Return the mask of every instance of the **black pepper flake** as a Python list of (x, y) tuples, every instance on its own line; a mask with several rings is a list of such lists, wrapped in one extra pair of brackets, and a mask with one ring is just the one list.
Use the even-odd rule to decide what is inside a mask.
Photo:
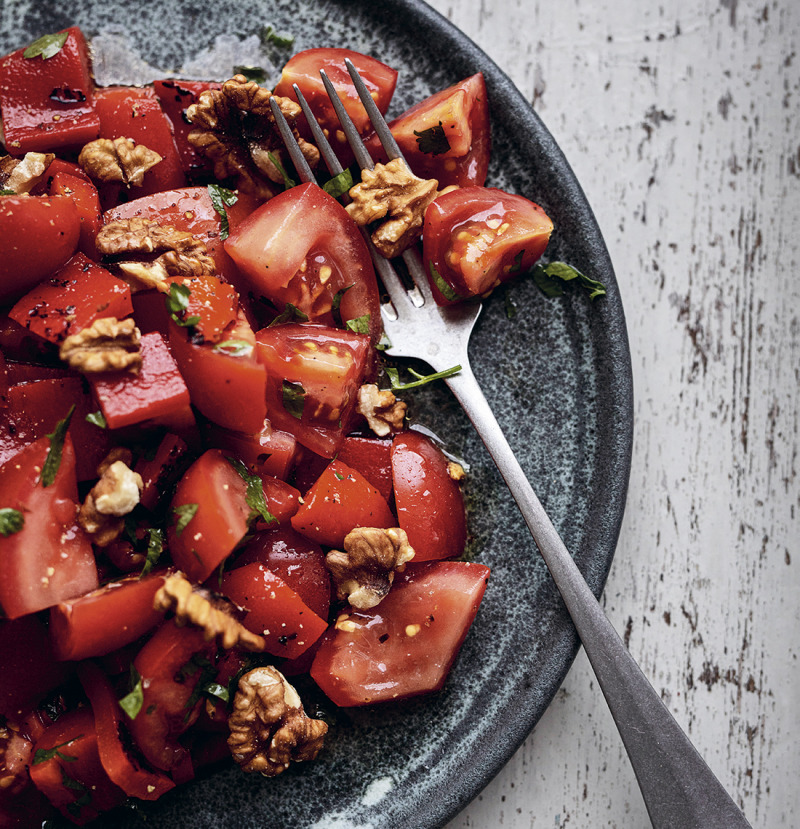
[(385, 643), (389, 638), (389, 634), (388, 633), (384, 633), (384, 634), (380, 636), (378, 641), (381, 643)]

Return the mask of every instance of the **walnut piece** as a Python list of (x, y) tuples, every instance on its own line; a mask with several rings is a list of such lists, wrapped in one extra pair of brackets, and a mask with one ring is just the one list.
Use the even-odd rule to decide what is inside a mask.
[(156, 152), (141, 144), (137, 144), (132, 138), (120, 137), (115, 139), (99, 138), (86, 144), (82, 149), (78, 158), (79, 165), (92, 179), (103, 182), (118, 181), (128, 186), (141, 186), (145, 173), (161, 161), (162, 157)]
[(263, 651), (266, 645), (264, 638), (249, 631), (226, 610), (227, 606), (222, 599), (217, 600), (207, 591), (194, 585), (182, 575), (178, 573), (168, 577), (156, 593), (154, 599), (154, 609), (165, 612), (174, 612), (176, 625), (181, 626), (191, 624), (202, 629), (206, 642), (216, 638), (225, 650), (234, 648), (255, 652)]
[(405, 531), (399, 528), (384, 529), (359, 527), (351, 531), (344, 539), (345, 552), (331, 550), (326, 557), (326, 564), (336, 585), (338, 598), (347, 600), (351, 606), (361, 609), (375, 608), (389, 592), (396, 572), (403, 572), (406, 563), (414, 557), (416, 551), (409, 545)]
[(141, 334), (132, 318), (118, 320), (114, 317), (97, 318), (92, 325), (66, 337), (60, 346), (59, 355), (71, 368), (87, 374), (110, 371), (127, 370), (137, 373), (142, 363), (141, 348)]
[(23, 195), (29, 193), (44, 177), (49, 166), (56, 156), (52, 153), (27, 152), (21, 160), (7, 155), (0, 158), (0, 189), (11, 190), (16, 195)]
[(448, 461), (447, 468), (448, 476), (457, 483), (462, 482), (466, 477), (466, 473), (462, 465), (454, 461)]
[(90, 537), (94, 544), (101, 547), (109, 546), (124, 530), (124, 516), (131, 512), (139, 502), (143, 484), (141, 476), (129, 468), (132, 458), (130, 451), (126, 449), (113, 449), (97, 468), (99, 479), (87, 495), (78, 513), (78, 523)]
[(376, 384), (363, 384), (359, 390), (356, 410), (365, 417), (370, 428), (379, 438), (402, 430), (408, 404), (397, 400), (391, 390), (380, 390)]
[(228, 745), (234, 759), (245, 772), (257, 772), (269, 777), (278, 775), (287, 769), (291, 761), (300, 762), (314, 759), (321, 750), (328, 727), (325, 722), (307, 717), (297, 691), (272, 665), (253, 669), (241, 677), (228, 721), (229, 730)]
[(378, 250), (385, 258), (392, 258), (398, 255), (415, 241), (421, 233), (425, 210), (437, 194), (438, 182), (434, 179), (422, 179), (414, 175), (402, 159), (396, 158), (385, 164), (376, 163), (374, 170), (362, 169), (361, 182), (349, 190), (353, 202), (345, 208), (357, 225), (366, 225), (383, 218), (389, 216), (372, 234), (371, 239)]
[(288, 98), (277, 96), (241, 75), (235, 75), (218, 90), (206, 90), (186, 111), (186, 117), (194, 127), (188, 137), (190, 143), (213, 163), (213, 172), (218, 179), (235, 178), (239, 189), (267, 200), (284, 189), (283, 175), (270, 157), (277, 159), (280, 165), (285, 167), (285, 152), (270, 106), (270, 99), (274, 97), (293, 132), (307, 161), (313, 169), (319, 163), (319, 150), (298, 136), (295, 122), (301, 111), (300, 106)]

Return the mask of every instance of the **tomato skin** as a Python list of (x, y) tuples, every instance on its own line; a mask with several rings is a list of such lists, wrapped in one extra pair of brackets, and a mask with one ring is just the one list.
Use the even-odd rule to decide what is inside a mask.
[[(88, 48), (84, 36), (78, 27), (69, 27), (66, 41), (58, 53), (48, 59), (23, 57), (24, 47), (0, 59), (0, 108), (2, 112), (6, 151), (15, 156), (21, 156), (30, 151), (48, 152), (61, 147), (81, 146), (99, 136), (100, 122), (94, 106), (93, 89), (89, 66)], [(53, 92), (60, 89), (75, 94), (75, 102), (61, 103), (51, 97)]]
[(232, 551), (247, 532), (250, 509), (245, 500), (246, 488), (245, 482), (220, 450), (211, 449), (206, 451), (187, 471), (179, 483), (172, 501), (172, 513), (177, 518), (176, 509), (189, 504), (197, 504), (195, 514), (182, 530), (178, 532), (174, 521), (168, 529), (168, 544), (174, 563), (192, 581), (200, 583), (206, 580), (214, 570)]
[(369, 527), (388, 528), (396, 526), (396, 520), (384, 498), (363, 476), (340, 461), (334, 460), (326, 468), (317, 481), (305, 495), (303, 504), (291, 521), (292, 527), (298, 532), (324, 546), (342, 548), (345, 536), (355, 527)]
[(174, 434), (166, 433), (159, 444), (154, 457), (150, 460), (142, 456), (137, 460), (134, 470), (142, 477), (143, 487), (140, 497), (140, 503), (150, 511), (154, 511), (165, 496), (171, 489), (186, 464), (185, 460), (188, 450), (188, 445), (182, 438)]
[[(426, 210), (423, 234), (423, 257), (436, 301), (441, 305), (447, 305), (468, 297), (486, 293), (502, 282), (530, 268), (544, 252), (554, 225), (542, 208), (523, 197), (492, 188), (466, 187), (438, 196)], [(445, 288), (435, 274), (450, 288)]]
[(221, 592), (249, 611), (241, 623), (249, 630), (264, 637), (266, 641), (266, 651), (271, 654), (292, 659), (301, 655), (317, 641), (327, 628), (327, 622), (312, 611), (286, 583), (261, 563), (251, 563), (233, 570), (223, 576), (220, 587)]
[(59, 195), (67, 197), (73, 200), (76, 206), (81, 223), (78, 249), (91, 260), (99, 260), (100, 256), (96, 248), (95, 239), (97, 234), (102, 226), (102, 218), (99, 195), (96, 186), (84, 175), (79, 175), (57, 171), (51, 172), (52, 163), (48, 169), (49, 179), (48, 191), (50, 195)]
[(189, 290), (186, 308), (183, 315), (184, 319), (197, 318), (196, 322), (191, 326), (197, 336), (206, 342), (217, 343), (223, 340), (226, 328), (237, 319), (239, 306), (238, 295), (232, 285), (221, 281), (219, 277), (208, 275), (200, 276), (172, 277), (167, 280), (169, 284), (176, 284)]
[(251, 435), (226, 429), (209, 423), (204, 430), (204, 437), (208, 445), (223, 450), (225, 454), (238, 458), (259, 475), (269, 475), (283, 480), (287, 479), (295, 463), (298, 452), (298, 445), (294, 435), (274, 428), (266, 419), (260, 429)]
[(165, 576), (161, 573), (149, 575), (141, 579), (137, 576), (120, 579), (74, 599), (63, 601), (50, 609), (50, 632), (57, 658), (61, 660), (79, 660), (105, 655), (135, 641), (159, 624), (163, 617), (162, 613), (153, 609), (153, 600), (156, 592), (163, 585)]
[(391, 440), (353, 436), (347, 436), (342, 443), (337, 459), (363, 475), (371, 485), (375, 487), (389, 503), (393, 492), (391, 457), (392, 445)]
[(369, 253), (361, 233), (340, 204), (317, 185), (308, 183), (287, 190), (265, 203), (234, 229), (225, 243), (225, 249), (248, 282), (255, 296), (267, 299), (282, 310), (289, 302), (309, 317), (309, 321), (335, 325), (332, 309), (337, 292), (344, 291), (339, 308), (341, 320), (346, 321), (369, 315), (369, 331), (374, 343), (380, 338), (382, 328), (377, 282)]
[(460, 562), (431, 562), (423, 564), (409, 563), (403, 573), (397, 574), (389, 594), (377, 607), (363, 611), (350, 608), (345, 615), (354, 626), (352, 631), (337, 625), (325, 634), (311, 669), (311, 676), (332, 701), (343, 708), (401, 699), (437, 690), (442, 687), (480, 605), (490, 569), (478, 563)]
[(15, 300), (42, 280), (51, 275), (66, 263), (77, 249), (81, 230), (80, 215), (75, 203), (67, 196), (2, 196), (0, 200), (0, 305)]
[(16, 303), (9, 313), (9, 317), (30, 331), (55, 344), (59, 344), (68, 336), (88, 327), (98, 318), (111, 316), (121, 319), (130, 315), (133, 310), (130, 287), (122, 280), (88, 258), (83, 252), (78, 252), (51, 278), (40, 283)]
[[(437, 179), (441, 188), (451, 185), (463, 186), (483, 186), (487, 175), (491, 146), (487, 90), (481, 72), (434, 94), (411, 108), (390, 122), (390, 129), (412, 170), (420, 177)], [(417, 133), (437, 127), (440, 123), (451, 148), (442, 154), (425, 153), (420, 150)], [(388, 160), (377, 136), (372, 136), (366, 142), (375, 160)]]
[(395, 497), (399, 526), (407, 532), (409, 544), (415, 549), (415, 562), (460, 556), (466, 544), (466, 520), (463, 499), (459, 486), (448, 474), (447, 460), (441, 451), (430, 439), (414, 430), (397, 435), (393, 440), (391, 456)]
[(7, 617), (12, 619), (50, 607), (62, 601), (95, 589), (98, 585), (97, 569), (89, 540), (77, 524), (77, 485), (75, 473), (75, 454), (71, 438), (68, 433), (64, 441), (61, 461), (53, 483), (45, 488), (39, 483), (39, 475), (49, 451), (49, 438), (41, 438), (22, 450), (0, 467), (0, 503), (23, 513), (26, 522), (20, 531), (0, 538), (0, 603)]

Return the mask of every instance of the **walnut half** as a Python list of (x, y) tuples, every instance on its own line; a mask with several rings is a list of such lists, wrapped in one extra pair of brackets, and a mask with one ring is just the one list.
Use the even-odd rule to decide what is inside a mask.
[(128, 370), (137, 373), (142, 364), (141, 345), (141, 335), (132, 318), (117, 320), (114, 316), (95, 319), (91, 326), (65, 338), (60, 347), (59, 356), (73, 369), (88, 374), (110, 371)]
[(326, 557), (326, 564), (337, 587), (337, 594), (340, 599), (347, 599), (351, 606), (361, 609), (374, 608), (389, 592), (396, 572), (402, 572), (407, 562), (413, 559), (415, 551), (408, 543), (407, 533), (399, 528), (384, 529), (359, 527), (351, 531), (344, 539), (345, 552), (331, 550)]
[(276, 776), (287, 769), (291, 761), (299, 762), (314, 759), (321, 749), (328, 727), (325, 722), (307, 717), (297, 692), (281, 673), (270, 665), (251, 670), (241, 677), (228, 721), (229, 730), (228, 745), (234, 759), (244, 771), (260, 773), (265, 776)]
[(118, 181), (129, 186), (140, 186), (143, 182), (145, 173), (162, 160), (161, 156), (156, 152), (130, 138), (119, 137), (115, 139), (99, 138), (85, 145), (79, 155), (78, 162), (82, 169), (94, 180), (104, 182)]
[(51, 163), (56, 156), (52, 153), (45, 154), (34, 152), (28, 152), (21, 160), (7, 155), (0, 158), (0, 189), (13, 191), (14, 195), (23, 195), (28, 193), (44, 178)]
[(359, 390), (356, 410), (365, 417), (370, 428), (379, 438), (402, 430), (408, 405), (396, 399), (392, 391), (388, 390), (380, 390), (376, 384), (363, 384)]

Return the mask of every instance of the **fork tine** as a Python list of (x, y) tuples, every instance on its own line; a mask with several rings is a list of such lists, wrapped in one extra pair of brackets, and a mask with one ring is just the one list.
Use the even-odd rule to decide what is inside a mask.
[(323, 131), (300, 88), (297, 84), (293, 84), (293, 88), (310, 129), (316, 144), (322, 155), (330, 174), (334, 176), (343, 172), (343, 168), (340, 162)]
[(336, 90), (324, 70), (319, 71), (324, 85), (349, 144), (359, 165), (363, 169), (374, 169), (374, 163), (353, 122), (346, 110)]
[(302, 181), (316, 183), (315, 177), (296, 140), (292, 131), (275, 98), (271, 97), (269, 103), (285, 147)]

